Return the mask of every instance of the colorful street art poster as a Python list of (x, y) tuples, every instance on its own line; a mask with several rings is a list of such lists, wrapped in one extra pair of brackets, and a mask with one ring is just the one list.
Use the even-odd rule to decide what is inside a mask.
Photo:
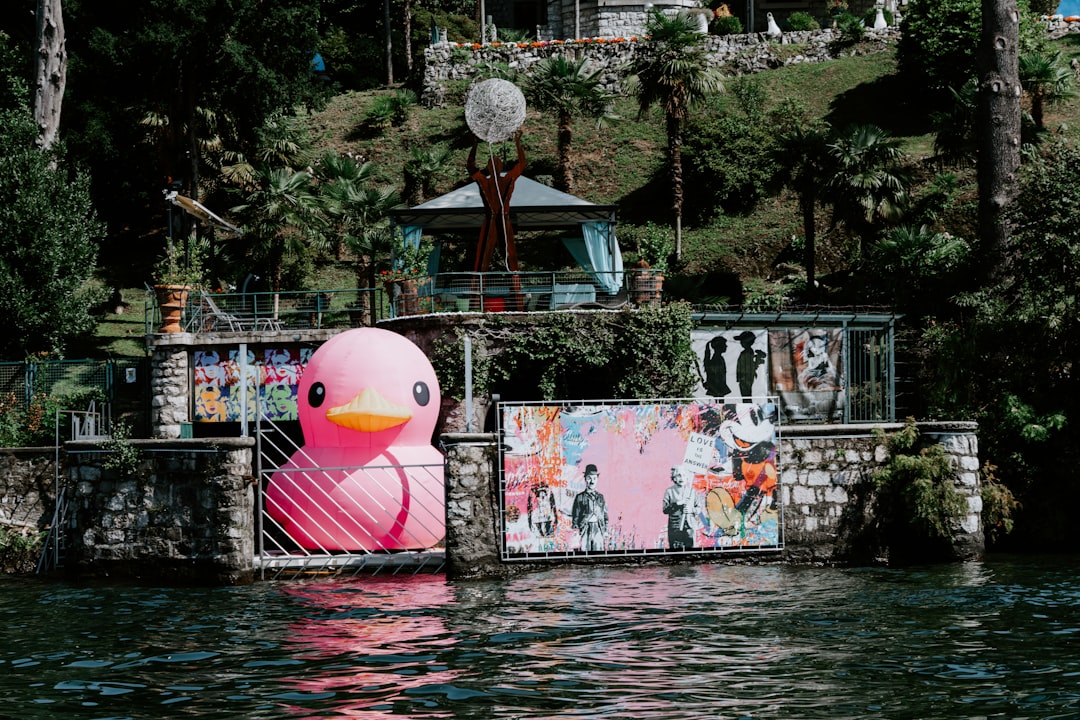
[[(303, 369), (312, 352), (310, 348), (269, 348), (256, 353), (253, 349), (247, 351), (246, 363), (241, 363), (240, 350), (231, 350), (224, 355), (216, 351), (197, 351), (193, 354), (194, 396), (193, 419), (197, 422), (235, 422), (241, 420), (245, 409), (248, 420), (255, 420), (257, 410), (267, 418), (275, 421), (298, 420), (297, 391)], [(242, 408), (244, 393), (246, 384), (246, 409)]]
[(778, 472), (777, 407), (773, 401), (754, 402), (559, 406), (500, 404), (504, 557), (508, 559), (548, 557), (583, 554), (631, 554), (701, 552), (781, 548)]
[(826, 422), (836, 422), (842, 419), (844, 402), (843, 387), (843, 332), (839, 329), (802, 328), (769, 330), (769, 356), (773, 393), (780, 397), (781, 412), (785, 420), (810, 420)]
[(699, 382), (693, 394), (695, 398), (709, 397), (734, 401), (766, 396), (768, 392), (768, 372), (767, 359), (768, 343), (767, 330), (761, 329), (722, 330), (701, 328), (691, 332), (691, 344), (696, 357), (696, 366)]

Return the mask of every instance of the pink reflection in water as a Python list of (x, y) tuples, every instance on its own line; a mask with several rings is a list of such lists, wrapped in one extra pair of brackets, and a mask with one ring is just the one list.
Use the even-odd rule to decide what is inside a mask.
[[(452, 684), (460, 672), (447, 669), (437, 658), (440, 650), (454, 646), (456, 639), (447, 629), (442, 617), (433, 616), (430, 609), (453, 602), (453, 594), (442, 576), (423, 575), (407, 577), (349, 579), (282, 586), (282, 591), (313, 610), (311, 618), (293, 625), (285, 643), (298, 648), (297, 658), (312, 664), (312, 673), (303, 677), (283, 679), (296, 691), (309, 694), (334, 693), (334, 698), (318, 702), (331, 717), (402, 718), (402, 714), (388, 708), (393, 702), (415, 702), (405, 691), (427, 686)], [(451, 717), (452, 713), (429, 707), (422, 712), (425, 718)], [(309, 719), (322, 716), (308, 714), (311, 708), (291, 707)]]

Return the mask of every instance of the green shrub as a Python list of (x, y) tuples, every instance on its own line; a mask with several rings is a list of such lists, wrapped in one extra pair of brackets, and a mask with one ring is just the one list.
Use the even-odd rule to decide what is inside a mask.
[(787, 29), (793, 31), (807, 31), (820, 29), (820, 25), (816, 19), (808, 13), (803, 11), (797, 11), (789, 15), (786, 21)]
[(736, 34), (740, 34), (744, 33), (741, 21), (737, 16), (722, 16), (714, 18), (710, 25), (710, 32), (720, 36)]
[(967, 502), (955, 485), (956, 472), (942, 445), (935, 443), (919, 450), (920, 434), (913, 418), (907, 418), (904, 428), (889, 438), (887, 444), (891, 457), (885, 465), (872, 475), (878, 493), (877, 514), (883, 524), (894, 531), (887, 535), (894, 546), (897, 540), (911, 546), (929, 542), (948, 541), (967, 510)]
[(843, 13), (836, 18), (836, 25), (840, 36), (839, 41), (844, 44), (855, 44), (862, 41), (865, 34), (865, 27), (861, 18), (855, 16), (849, 13)]
[(23, 447), (53, 445), (55, 437), (55, 415), (59, 405), (55, 399), (41, 394), (35, 394), (27, 407), (15, 393), (8, 393), (0, 398), (0, 447)]
[(627, 224), (619, 226), (619, 236), (625, 246), (634, 248), (633, 252), (625, 259), (629, 262), (643, 261), (651, 268), (663, 273), (668, 270), (669, 259), (674, 250), (674, 246), (672, 230), (668, 227), (649, 222), (644, 225), (637, 225)]
[(46, 533), (32, 529), (0, 526), (0, 572), (16, 574), (28, 574), (34, 572), (37, 566), (37, 561), (41, 554)]

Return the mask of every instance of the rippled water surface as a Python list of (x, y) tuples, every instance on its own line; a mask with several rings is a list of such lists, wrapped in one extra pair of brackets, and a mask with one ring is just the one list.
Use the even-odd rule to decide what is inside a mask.
[(121, 586), (78, 586), (0, 578), (0, 718), (622, 718), (683, 720), (697, 718), (1080, 718), (1080, 558), (994, 558), (981, 563), (903, 570), (728, 566), (718, 565), (627, 568), (560, 568), (507, 581), (449, 583), (442, 575), (264, 583), (245, 588), (173, 589)]

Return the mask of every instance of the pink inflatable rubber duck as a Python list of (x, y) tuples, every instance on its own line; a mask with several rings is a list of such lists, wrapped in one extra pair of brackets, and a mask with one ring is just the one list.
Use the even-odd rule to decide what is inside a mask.
[(445, 535), (443, 455), (430, 443), (440, 409), (440, 388), (430, 361), (416, 345), (399, 334), (373, 327), (343, 331), (316, 350), (305, 368), (298, 389), (298, 411), (305, 444), (272, 476), (266, 491), (267, 512), (301, 547), (312, 550), (370, 551), (424, 549), (437, 545)]

